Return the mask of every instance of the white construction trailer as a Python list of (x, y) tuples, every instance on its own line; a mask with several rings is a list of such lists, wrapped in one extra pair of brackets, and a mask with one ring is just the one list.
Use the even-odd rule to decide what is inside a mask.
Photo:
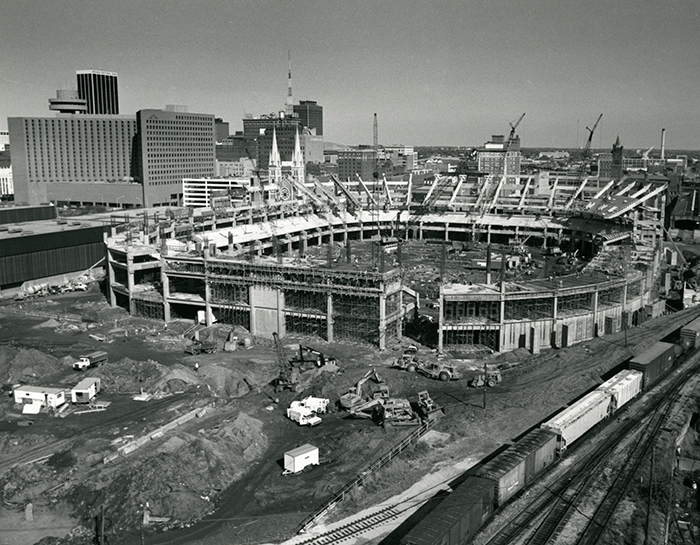
[(14, 389), (14, 397), (15, 403), (28, 404), (37, 404), (52, 408), (58, 407), (66, 402), (65, 393), (64, 389), (54, 388), (23, 385)]
[(306, 444), (284, 453), (284, 475), (299, 473), (309, 466), (319, 465), (319, 449), (312, 445)]
[(71, 389), (71, 403), (89, 403), (99, 392), (101, 387), (101, 383), (99, 378), (88, 377), (79, 382), (75, 387)]

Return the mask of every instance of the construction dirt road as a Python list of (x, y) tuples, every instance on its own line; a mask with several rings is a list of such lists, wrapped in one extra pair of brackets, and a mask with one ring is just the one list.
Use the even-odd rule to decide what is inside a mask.
[[(440, 440), (417, 442), (369, 478), (324, 519), (324, 525), (394, 496), (445, 463), (481, 458), (588, 390), (624, 361), (700, 314), (697, 308), (657, 319), (627, 332), (609, 335), (563, 350), (547, 350), (536, 356), (517, 352), (488, 360), (503, 367), (503, 383), (485, 392), (467, 387), (468, 379), (482, 369), (484, 361), (441, 359), (458, 366), (465, 376), (462, 380), (445, 383), (389, 367), (400, 354), (400, 346), (382, 353), (367, 345), (292, 338), (283, 341), (290, 358), (303, 342), (338, 360), (338, 368), (309, 373), (304, 392), (276, 392), (270, 384), (279, 374), (273, 341), (256, 339), (252, 348), (192, 356), (183, 351), (189, 341), (181, 336), (192, 324), (164, 324), (130, 317), (123, 310), (109, 308), (95, 284), (90, 291), (6, 304), (0, 308), (0, 381), (5, 385), (24, 384), (69, 388), (85, 377), (101, 378), (100, 406), (89, 413), (76, 406), (55, 414), (24, 415), (8, 395), (0, 405), (0, 486), (4, 500), (0, 523), (16, 543), (89, 544), (103, 528), (111, 543), (183, 543), (203, 544), (280, 542), (293, 535), (302, 520), (415, 428), (378, 427), (371, 420), (351, 419), (336, 409), (339, 398), (373, 366), (389, 387), (391, 396), (415, 401), (418, 392), (426, 389), (447, 414), (433, 428)], [(318, 427), (301, 427), (284, 416), (290, 402), (311, 395), (329, 398), (334, 408)], [(301, 474), (282, 477), (283, 453), (307, 442), (319, 447), (321, 465)], [(71, 364), (80, 354), (99, 349), (108, 352), (108, 363), (83, 373), (73, 371)], [(232, 328), (216, 325), (206, 332), (223, 344)], [(421, 348), (419, 356), (437, 361), (435, 353)], [(31, 502), (35, 522), (27, 520), (26, 509)], [(155, 522), (143, 525), (145, 510)]]

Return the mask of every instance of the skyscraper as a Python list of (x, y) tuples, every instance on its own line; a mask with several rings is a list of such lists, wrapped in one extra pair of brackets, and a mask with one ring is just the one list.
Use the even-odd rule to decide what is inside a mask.
[(190, 113), (182, 106), (167, 106), (165, 110), (148, 109), (137, 111), (136, 122), (137, 132), (134, 153), (134, 177), (144, 188), (144, 206), (154, 206), (177, 205), (183, 196), (183, 178), (198, 178), (213, 177), (215, 173), (215, 119), (213, 114)]
[(119, 114), (118, 86), (118, 74), (113, 72), (108, 72), (97, 70), (80, 70), (76, 72), (78, 88), (79, 98), (87, 101), (87, 113), (101, 115), (115, 115)]
[(293, 108), (294, 113), (298, 118), (301, 126), (311, 129), (315, 129), (315, 134), (318, 136), (323, 136), (323, 106), (318, 105), (316, 101), (302, 100), (298, 105), (294, 105)]

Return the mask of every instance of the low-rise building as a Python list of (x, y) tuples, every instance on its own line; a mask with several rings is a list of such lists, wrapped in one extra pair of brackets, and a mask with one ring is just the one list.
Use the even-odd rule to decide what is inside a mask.
[(56, 408), (62, 405), (66, 402), (65, 389), (37, 386), (22, 385), (14, 389), (14, 397), (15, 403), (22, 404), (38, 404), (52, 408)]

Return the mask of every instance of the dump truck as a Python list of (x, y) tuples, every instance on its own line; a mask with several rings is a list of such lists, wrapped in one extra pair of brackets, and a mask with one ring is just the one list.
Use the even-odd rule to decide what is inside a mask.
[(429, 378), (437, 379), (442, 381), (459, 380), (462, 376), (461, 372), (453, 365), (446, 364), (441, 362), (427, 362), (412, 355), (404, 354), (393, 363), (392, 367), (403, 369), (409, 372), (417, 372)]
[(479, 374), (472, 378), (469, 384), (472, 387), (483, 387), (486, 385), (490, 387), (493, 387), (501, 383), (502, 379), (500, 370), (496, 369), (496, 370), (489, 371), (485, 374)]
[(96, 351), (79, 357), (78, 361), (73, 363), (73, 370), (84, 371), (89, 368), (98, 366), (107, 361), (108, 356), (107, 352), (101, 351)]
[(194, 341), (192, 344), (185, 348), (185, 352), (192, 355), (199, 355), (203, 353), (210, 354), (217, 352), (218, 346), (215, 341)]

